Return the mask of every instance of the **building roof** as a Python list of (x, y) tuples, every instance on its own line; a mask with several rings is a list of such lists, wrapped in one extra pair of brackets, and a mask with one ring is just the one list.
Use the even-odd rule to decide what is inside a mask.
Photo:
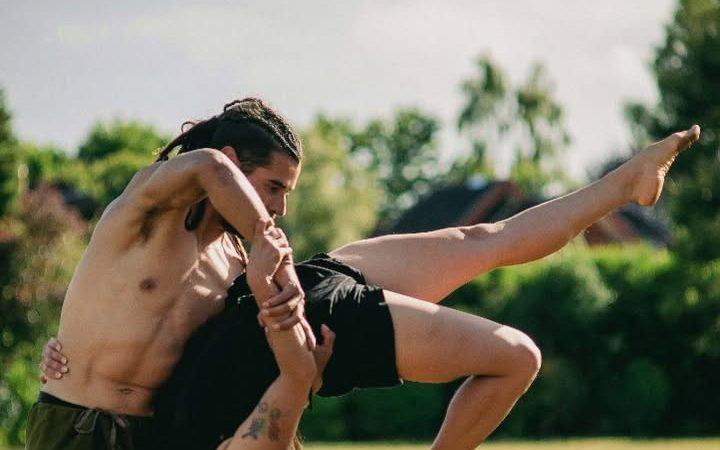
[[(465, 184), (440, 187), (423, 198), (390, 225), (376, 229), (373, 235), (400, 233), (422, 232), (446, 227), (495, 222), (509, 217), (523, 210), (538, 204), (547, 199), (527, 195), (519, 186), (509, 181), (501, 181), (487, 182), (477, 179)], [(646, 241), (658, 247), (666, 247), (671, 241), (667, 225), (645, 208), (634, 205), (626, 205), (608, 215), (586, 230), (583, 237), (589, 245), (616, 244)]]

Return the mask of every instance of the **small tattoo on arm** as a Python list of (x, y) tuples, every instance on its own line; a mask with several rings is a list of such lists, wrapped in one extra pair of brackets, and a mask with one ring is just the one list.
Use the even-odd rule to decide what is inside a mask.
[(268, 431), (268, 435), (271, 441), (280, 441), (280, 435), (281, 431), (279, 423), (279, 418), (282, 417), (282, 413), (279, 409), (275, 408), (269, 412), (270, 420)]
[[(249, 427), (248, 431), (240, 437), (244, 439), (250, 437), (256, 440), (267, 430), (267, 435), (270, 440), (276, 442), (280, 440), (281, 430), (279, 420), (283, 415), (282, 411), (278, 408), (274, 408), (270, 409), (269, 405), (265, 402), (261, 402), (256, 409), (260, 416), (253, 418)], [(268, 418), (263, 416), (267, 413)]]
[(244, 438), (251, 437), (257, 441), (258, 438), (265, 428), (266, 423), (264, 418), (260, 417), (257, 417), (252, 419), (249, 430), (240, 437)]

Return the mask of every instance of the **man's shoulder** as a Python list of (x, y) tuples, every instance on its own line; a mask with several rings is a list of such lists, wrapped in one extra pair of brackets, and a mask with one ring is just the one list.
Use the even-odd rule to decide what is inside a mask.
[(95, 227), (93, 238), (103, 236), (114, 241), (123, 241), (125, 245), (135, 242), (146, 241), (149, 227), (157, 227), (159, 222), (172, 221), (183, 221), (187, 210), (177, 210), (169, 205), (163, 205), (146, 198), (142, 193), (142, 185), (149, 180), (162, 163), (155, 163), (141, 169), (136, 173), (123, 192), (106, 207)]

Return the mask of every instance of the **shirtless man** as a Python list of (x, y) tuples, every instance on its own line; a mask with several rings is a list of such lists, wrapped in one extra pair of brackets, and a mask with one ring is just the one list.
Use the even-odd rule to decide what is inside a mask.
[[(291, 128), (259, 100), (250, 100), (230, 104), (221, 116), (215, 118), (208, 149), (201, 149), (150, 165), (137, 173), (122, 194), (107, 207), (73, 276), (63, 304), (58, 337), (73, 368), (62, 380), (49, 379), (29, 416), (27, 449), (34, 450), (98, 448), (98, 435), (111, 448), (120, 440), (147, 449), (153, 433), (150, 421), (154, 391), (166, 380), (181, 355), (183, 346), (192, 332), (223, 308), (226, 291), (234, 279), (245, 270), (247, 257), (236, 234), (252, 237), (259, 222), (281, 251), (288, 253), (283, 234), (272, 225), (272, 217), (284, 215), (287, 194), (296, 186), (303, 149)], [(273, 321), (273, 329), (287, 329), (287, 335), (309, 339), (308, 347), (313, 347), (313, 336), (302, 316), (302, 295), (291, 264), (282, 264), (273, 279), (283, 291), (278, 297), (284, 309)], [(265, 317), (273, 318), (273, 311), (266, 311)], [(268, 277), (258, 273), (255, 278), (262, 280)], [(250, 150), (252, 156), (238, 158)]]
[[(392, 320), (394, 356), (397, 374), (400, 379), (423, 382), (446, 382), (465, 376), (471, 376), (456, 393), (441, 429), (433, 445), (434, 449), (471, 449), (486, 438), (502, 420), (535, 377), (540, 367), (540, 352), (530, 338), (522, 332), (484, 319), (436, 305), (445, 296), (474, 277), (497, 267), (533, 261), (559, 249), (580, 232), (612, 210), (628, 202), (650, 205), (656, 202), (661, 192), (665, 176), (676, 156), (699, 137), (699, 127), (695, 126), (686, 131), (677, 133), (651, 146), (602, 179), (580, 190), (530, 209), (498, 223), (459, 227), (412, 235), (387, 236), (353, 243), (331, 253), (334, 258), (360, 270), (368, 284), (380, 285)], [(342, 354), (336, 345), (334, 359)], [(339, 339), (343, 330), (334, 329)]]

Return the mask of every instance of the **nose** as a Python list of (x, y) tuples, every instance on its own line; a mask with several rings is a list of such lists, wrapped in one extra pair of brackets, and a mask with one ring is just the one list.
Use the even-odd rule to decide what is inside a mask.
[(278, 217), (282, 217), (286, 215), (287, 209), (287, 203), (285, 195), (281, 195), (276, 198), (273, 203), (271, 208), (270, 213)]

